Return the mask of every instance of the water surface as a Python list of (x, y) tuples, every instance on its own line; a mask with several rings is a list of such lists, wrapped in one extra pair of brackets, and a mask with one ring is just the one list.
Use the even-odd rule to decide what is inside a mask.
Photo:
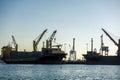
[(80, 64), (74, 65), (76, 64), (72, 65), (65, 64), (63, 65), (46, 65), (36, 64), (38, 65), (34, 64), (2, 64), (1, 62), (0, 67), (0, 80), (120, 80), (120, 66), (118, 65), (78, 65)]

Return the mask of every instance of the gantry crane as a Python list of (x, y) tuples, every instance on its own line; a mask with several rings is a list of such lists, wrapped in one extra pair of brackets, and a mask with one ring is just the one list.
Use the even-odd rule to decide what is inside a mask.
[(46, 47), (49, 48), (53, 47), (52, 46), (52, 42), (54, 38), (57, 31), (58, 30), (55, 30), (47, 41), (46, 43)]
[(101, 37), (101, 45), (100, 52), (101, 50), (101, 54), (102, 56), (104, 51), (105, 56), (108, 56), (109, 48), (108, 50), (109, 47), (104, 45), (103, 40), (103, 34), (99, 37)]
[(46, 33), (47, 29), (46, 28), (38, 38), (37, 40), (33, 40), (33, 51), (37, 51), (37, 46), (40, 41), (45, 33)]
[(12, 34), (13, 45), (14, 43), (15, 51), (19, 50), (18, 49), (18, 44), (17, 44), (15, 39), (13, 35)]
[(119, 57), (120, 55), (120, 38), (118, 44), (106, 31), (102, 28), (102, 30), (110, 39), (110, 41), (111, 39), (113, 43), (118, 47), (117, 54)]

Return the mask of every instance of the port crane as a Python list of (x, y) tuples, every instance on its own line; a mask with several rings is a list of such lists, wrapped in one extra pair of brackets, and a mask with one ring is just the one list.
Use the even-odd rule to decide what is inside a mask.
[(70, 49), (70, 54), (69, 59), (75, 61), (76, 60), (76, 56), (75, 45), (75, 38), (73, 38), (73, 46), (71, 51)]
[(54, 38), (57, 31), (58, 30), (55, 30), (50, 37), (46, 42), (46, 46), (47, 48), (51, 48), (52, 46), (52, 42)]
[(120, 39), (118, 40), (118, 44), (107, 32), (107, 31), (102, 28), (102, 30), (110, 39), (118, 48), (117, 52), (117, 56), (120, 56)]
[(103, 40), (103, 34), (99, 37), (101, 37), (101, 47), (100, 49), (102, 56), (104, 51), (105, 56), (108, 56), (109, 48), (108, 50), (109, 47), (104, 45)]
[(33, 40), (33, 51), (37, 51), (37, 46), (40, 41), (46, 32), (47, 30), (46, 28), (38, 38), (37, 40)]
[(18, 51), (18, 44), (17, 44), (15, 39), (13, 35), (12, 34), (12, 38), (15, 49), (15, 51)]

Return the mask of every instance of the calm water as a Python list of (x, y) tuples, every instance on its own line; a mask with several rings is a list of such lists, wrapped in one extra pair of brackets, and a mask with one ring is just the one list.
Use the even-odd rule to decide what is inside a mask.
[(10, 64), (4, 64), (0, 63), (0, 80), (120, 80), (120, 66), (114, 65), (34, 65), (32, 64), (26, 65), (16, 64), (18, 65)]

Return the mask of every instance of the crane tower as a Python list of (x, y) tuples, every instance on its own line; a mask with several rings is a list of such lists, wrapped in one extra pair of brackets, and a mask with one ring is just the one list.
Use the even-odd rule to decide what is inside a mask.
[(108, 56), (109, 48), (109, 47), (104, 45), (103, 40), (103, 34), (99, 37), (101, 37), (101, 45), (100, 52), (101, 50), (101, 54), (102, 56), (104, 51), (105, 56)]
[(69, 58), (72, 62), (72, 60), (75, 61), (76, 60), (76, 56), (75, 45), (75, 38), (73, 38), (73, 47), (71, 51), (70, 49), (70, 54)]

